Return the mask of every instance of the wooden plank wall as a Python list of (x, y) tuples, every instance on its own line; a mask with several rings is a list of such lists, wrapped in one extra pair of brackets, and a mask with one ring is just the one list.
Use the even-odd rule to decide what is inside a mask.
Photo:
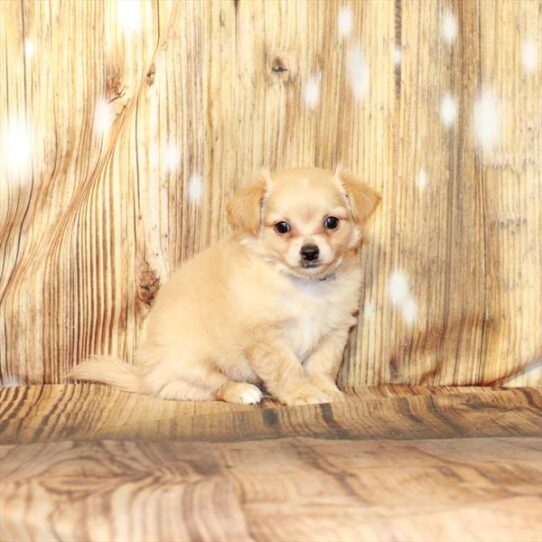
[(298, 164), (333, 168), (339, 160), (383, 192), (383, 203), (368, 232), (369, 240), (363, 255), (366, 285), (359, 320), (341, 375), (341, 383), (353, 385), (396, 382), (430, 384), (541, 384), (542, 347), (542, 216), (541, 212), (542, 100), (541, 53), (542, 3), (536, 0), (423, 1), (383, 0), (348, 2), (298, 0), (140, 1), (77, 2), (4, 0), (0, 5), (0, 363), (2, 382), (60, 382), (68, 368), (90, 353), (113, 352), (131, 360), (144, 317), (160, 284), (176, 266), (229, 231), (224, 219), (224, 204), (231, 191), (262, 164), (274, 169)]

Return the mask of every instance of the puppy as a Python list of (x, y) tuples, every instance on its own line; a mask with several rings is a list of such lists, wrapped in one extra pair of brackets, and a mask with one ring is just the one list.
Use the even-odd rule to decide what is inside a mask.
[(128, 391), (151, 394), (164, 399), (185, 400), (219, 400), (243, 404), (259, 403), (262, 397), (261, 385), (275, 398), (288, 405), (328, 402), (342, 397), (336, 385), (336, 378), (350, 329), (354, 324), (360, 296), (361, 274), (358, 252), (362, 239), (362, 227), (380, 201), (380, 196), (370, 187), (339, 168), (335, 173), (315, 168), (295, 168), (272, 174), (264, 172), (238, 191), (228, 205), (228, 216), (236, 231), (232, 237), (202, 252), (175, 272), (159, 292), (148, 318), (147, 337), (137, 352), (135, 367), (112, 358), (94, 358), (75, 367), (68, 378), (102, 382)]

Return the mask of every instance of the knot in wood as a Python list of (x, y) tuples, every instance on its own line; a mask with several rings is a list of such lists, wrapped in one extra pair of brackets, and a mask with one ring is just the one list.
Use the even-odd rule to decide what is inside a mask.
[(288, 71), (288, 69), (284, 64), (283, 60), (279, 57), (276, 57), (273, 62), (272, 69), (272, 71), (276, 73), (280, 73)]
[(152, 305), (155, 297), (160, 287), (160, 278), (155, 270), (149, 266), (149, 264), (145, 262), (142, 266), (139, 277), (138, 286), (138, 297), (141, 302), (148, 306)]
[(146, 81), (149, 86), (151, 86), (154, 82), (156, 70), (156, 68), (154, 63), (152, 63), (149, 68), (146, 74)]
[(297, 75), (297, 64), (293, 55), (281, 52), (276, 54), (271, 55), (269, 64), (270, 76), (273, 83), (288, 83), (294, 80)]

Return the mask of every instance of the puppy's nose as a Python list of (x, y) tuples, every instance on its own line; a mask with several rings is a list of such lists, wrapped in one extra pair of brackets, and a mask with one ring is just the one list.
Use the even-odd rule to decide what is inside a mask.
[(317, 259), (319, 255), (319, 250), (318, 246), (314, 245), (305, 245), (301, 248), (300, 253), (302, 257), (304, 261), (313, 261)]

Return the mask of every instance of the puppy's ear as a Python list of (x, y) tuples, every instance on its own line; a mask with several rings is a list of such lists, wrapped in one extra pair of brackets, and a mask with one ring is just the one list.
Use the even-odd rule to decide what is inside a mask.
[(335, 172), (335, 178), (341, 190), (349, 203), (353, 217), (362, 226), (373, 213), (381, 200), (380, 194), (368, 185), (345, 170), (339, 165)]
[(270, 173), (266, 170), (262, 170), (257, 176), (253, 177), (249, 183), (237, 191), (227, 205), (227, 212), (230, 223), (237, 229), (250, 234), (255, 235), (259, 229), (261, 216), (261, 211), (264, 200), (269, 188), (270, 180)]

